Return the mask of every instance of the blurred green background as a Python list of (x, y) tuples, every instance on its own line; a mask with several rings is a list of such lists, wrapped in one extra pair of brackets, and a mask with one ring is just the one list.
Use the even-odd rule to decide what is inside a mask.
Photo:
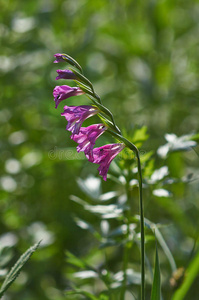
[[(80, 196), (81, 192), (76, 182), (77, 177), (86, 178), (89, 174), (98, 175), (97, 167), (76, 154), (75, 143), (69, 138), (70, 134), (65, 131), (66, 121), (59, 116), (63, 109), (62, 103), (56, 111), (53, 99), (52, 92), (55, 85), (65, 83), (55, 81), (56, 69), (65, 68), (63, 64), (53, 64), (54, 53), (66, 53), (73, 57), (82, 65), (85, 74), (93, 83), (96, 91), (101, 97), (103, 102), (113, 113), (118, 126), (130, 135), (134, 128), (144, 125), (148, 127), (149, 140), (143, 146), (143, 151), (157, 150), (159, 146), (165, 144), (164, 133), (173, 133), (180, 135), (198, 132), (199, 126), (199, 82), (199, 1), (150, 0), (146, 1), (118, 0), (34, 0), (24, 1), (0, 0), (0, 74), (1, 86), (0, 131), (1, 135), (0, 178), (0, 241), (2, 245), (14, 246), (10, 266), (30, 245), (43, 238), (41, 247), (33, 256), (16, 282), (10, 289), (5, 299), (31, 300), (36, 299), (48, 300), (55, 299), (65, 299), (61, 291), (67, 287), (67, 266), (65, 262), (65, 249), (79, 255), (84, 255), (92, 242), (87, 234), (76, 226), (73, 220), (73, 214), (79, 214), (79, 206), (73, 204), (68, 198), (72, 194)], [(182, 155), (172, 154), (165, 163), (156, 157), (157, 166), (168, 164), (171, 176), (179, 178), (193, 172), (195, 180), (187, 188), (182, 184), (173, 191), (175, 197), (169, 200), (152, 200), (145, 214), (151, 221), (172, 223), (173, 236), (167, 236), (169, 246), (177, 257), (178, 265), (186, 266), (199, 227), (198, 149), (192, 151)], [(67, 100), (69, 105), (88, 104), (88, 99), (84, 96)], [(191, 294), (185, 299), (196, 299), (197, 286), (193, 286)], [(103, 185), (104, 192), (114, 188), (113, 183), (109, 181)]]

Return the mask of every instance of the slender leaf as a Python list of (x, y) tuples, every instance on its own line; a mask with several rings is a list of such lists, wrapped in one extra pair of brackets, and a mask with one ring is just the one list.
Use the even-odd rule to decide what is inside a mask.
[(97, 272), (96, 272), (93, 270), (85, 270), (83, 271), (76, 272), (72, 275), (76, 278), (82, 279), (86, 279), (97, 278), (98, 276)]
[(151, 297), (151, 300), (161, 300), (161, 285), (160, 270), (158, 254), (157, 243), (156, 245), (156, 249), (155, 266), (153, 282)]
[(199, 273), (199, 250), (198, 252), (190, 264), (187, 270), (185, 278), (183, 283), (179, 289), (177, 290), (173, 296), (172, 300), (179, 300), (184, 299), (185, 296), (189, 290), (193, 282), (198, 275)]
[(168, 143), (158, 148), (157, 153), (160, 157), (165, 158), (169, 152), (178, 151), (188, 151), (190, 150), (197, 145), (197, 143), (191, 139), (193, 135), (192, 134), (188, 135), (184, 135), (180, 137), (178, 137), (174, 134), (166, 134), (165, 137)]
[(35, 252), (39, 245), (41, 241), (40, 241), (31, 247), (23, 254), (12, 268), (6, 277), (1, 288), (0, 293), (0, 297), (2, 297), (5, 292), (18, 276), (21, 270), (24, 265), (28, 260), (34, 252)]
[(91, 82), (83, 75), (78, 72), (72, 68), (69, 67), (70, 70), (77, 76), (79, 81), (85, 83), (87, 85), (93, 90), (93, 86)]
[(70, 64), (74, 66), (78, 69), (81, 71), (79, 72), (82, 72), (82, 68), (76, 60), (67, 54), (61, 54), (63, 55), (63, 59), (65, 60)]
[(80, 289), (74, 288), (75, 289), (71, 291), (67, 291), (66, 294), (67, 295), (81, 295), (86, 297), (85, 299), (89, 300), (87, 299), (93, 300), (97, 300), (99, 299), (92, 294), (91, 293)]
[[(171, 267), (172, 272), (173, 272), (177, 269), (175, 261), (173, 256), (162, 235), (162, 234), (159, 229), (160, 227), (160, 225), (157, 226), (155, 223), (153, 223), (147, 219), (145, 217), (145, 226), (150, 229), (154, 232), (155, 229), (156, 234), (156, 238), (158, 241), (164, 252), (168, 259), (169, 263)], [(140, 218), (137, 215), (138, 219)], [(161, 226), (162, 228), (162, 225)]]
[(74, 266), (81, 268), (85, 268), (86, 266), (86, 264), (82, 260), (78, 258), (70, 252), (68, 251), (66, 251), (67, 258), (67, 262)]

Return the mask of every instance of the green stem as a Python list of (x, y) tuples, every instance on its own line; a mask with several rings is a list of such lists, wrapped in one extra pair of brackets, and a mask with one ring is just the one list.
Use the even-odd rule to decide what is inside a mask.
[[(106, 107), (101, 104), (97, 102), (96, 101), (96, 100), (87, 95), (89, 98), (90, 99), (91, 99), (96, 106), (97, 107), (101, 110), (102, 113), (106, 114), (110, 118), (114, 128), (113, 130), (117, 132), (120, 136), (121, 132), (117, 126), (114, 119), (113, 115), (110, 111), (110, 110), (106, 108)], [(92, 96), (91, 93), (90, 95)]]
[[(84, 82), (81, 82), (77, 80), (74, 80), (81, 89), (86, 93), (90, 100), (91, 99), (96, 105), (96, 106), (101, 104), (102, 106), (101, 101), (100, 97), (94, 92), (93, 86), (91, 90), (90, 88), (86, 86)], [(95, 98), (96, 100), (94, 100)], [(97, 100), (97, 102), (95, 101)]]
[(141, 235), (141, 299), (144, 300), (145, 298), (145, 246), (144, 227), (144, 211), (142, 195), (142, 175), (140, 158), (138, 148), (136, 152), (136, 153), (138, 165), (139, 183), (139, 191), (140, 217)]
[(139, 198), (140, 218), (140, 222), (141, 240), (141, 300), (145, 300), (145, 242), (144, 223), (144, 209), (142, 195), (142, 177), (141, 164), (140, 159), (139, 152), (136, 146), (128, 140), (119, 134), (116, 133), (108, 129), (107, 132), (108, 132), (114, 136), (119, 140), (121, 141), (129, 148), (135, 153), (137, 159), (138, 171), (139, 192)]

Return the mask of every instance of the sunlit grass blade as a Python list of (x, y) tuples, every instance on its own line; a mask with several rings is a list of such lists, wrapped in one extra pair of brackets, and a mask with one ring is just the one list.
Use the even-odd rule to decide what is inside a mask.
[(12, 268), (6, 277), (4, 281), (0, 290), (0, 298), (2, 297), (5, 292), (18, 276), (21, 270), (24, 265), (28, 260), (34, 252), (35, 252), (39, 245), (41, 241), (40, 241), (31, 247), (23, 254)]
[(98, 298), (94, 296), (94, 295), (89, 292), (76, 288), (73, 288), (75, 289), (71, 291), (67, 291), (66, 294), (67, 295), (81, 295), (86, 297), (86, 299), (91, 300), (98, 300)]
[(168, 259), (169, 263), (171, 267), (173, 273), (176, 269), (177, 269), (175, 261), (173, 256), (162, 235), (158, 227), (155, 223), (153, 223), (147, 219), (145, 217), (145, 223), (153, 232), (155, 228), (156, 238), (163, 250)]
[(68, 251), (66, 251), (67, 259), (67, 263), (69, 263), (74, 266), (81, 268), (85, 268), (86, 266), (86, 265), (82, 260), (78, 258), (70, 252)]
[(174, 294), (172, 298), (172, 300), (179, 300), (184, 299), (185, 296), (189, 290), (193, 282), (198, 275), (199, 273), (199, 250), (198, 252), (190, 264), (186, 272), (186, 275), (184, 281), (181, 286)]
[(161, 285), (160, 270), (159, 261), (157, 245), (156, 243), (156, 250), (155, 263), (155, 267), (153, 281), (151, 297), (151, 300), (161, 300)]

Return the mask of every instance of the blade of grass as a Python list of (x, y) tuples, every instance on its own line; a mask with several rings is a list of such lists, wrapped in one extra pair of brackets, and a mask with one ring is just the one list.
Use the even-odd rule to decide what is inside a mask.
[(15, 264), (7, 275), (4, 281), (0, 290), (0, 298), (2, 297), (5, 292), (9, 287), (15, 280), (18, 276), (21, 270), (24, 265), (28, 260), (34, 252), (35, 252), (39, 245), (41, 241), (40, 241), (31, 247), (23, 254), (21, 256)]
[(148, 225), (151, 230), (156, 232), (156, 237), (164, 252), (168, 259), (169, 263), (171, 267), (172, 272), (173, 272), (177, 269), (175, 261), (173, 256), (162, 235), (156, 224), (152, 222), (145, 218), (145, 224)]
[(174, 294), (172, 298), (172, 300), (180, 300), (184, 299), (185, 296), (189, 290), (193, 282), (198, 275), (199, 273), (199, 250), (198, 252), (192, 261), (187, 269), (186, 274), (184, 281), (181, 286)]
[(158, 255), (157, 242), (156, 244), (156, 248), (155, 263), (155, 267), (153, 281), (151, 297), (151, 300), (161, 300), (161, 283), (160, 272), (159, 259)]

